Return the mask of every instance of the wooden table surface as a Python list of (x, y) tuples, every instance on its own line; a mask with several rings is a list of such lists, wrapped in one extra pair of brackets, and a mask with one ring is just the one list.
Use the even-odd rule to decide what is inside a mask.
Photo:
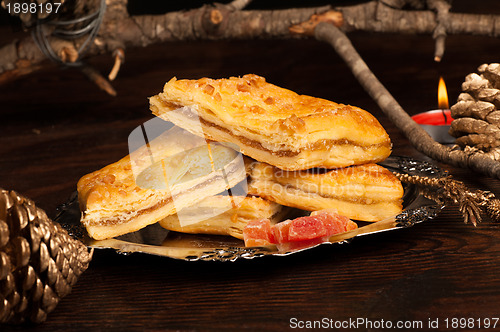
[[(486, 319), (500, 318), (500, 226), (487, 219), (476, 227), (462, 223), (457, 207), (448, 205), (436, 219), (410, 228), (353, 240), (352, 244), (322, 247), (285, 257), (270, 257), (232, 262), (188, 262), (141, 254), (121, 255), (109, 250), (97, 250), (89, 267), (68, 296), (63, 299), (45, 323), (37, 326), (1, 326), (2, 330), (35, 330), (39, 331), (74, 330), (199, 330), (232, 331), (236, 330), (277, 331), (295, 327), (294, 323), (326, 319), (329, 323), (363, 319), (372, 323), (373, 330), (382, 322), (422, 322), (424, 330), (437, 319), (441, 330), (451, 330), (454, 319), (473, 320), (475, 329)], [(126, 62), (114, 83), (119, 96), (111, 97), (98, 90), (77, 71), (50, 68), (0, 87), (0, 187), (15, 190), (31, 198), (51, 216), (75, 189), (80, 177), (119, 159), (128, 153), (127, 137), (134, 128), (152, 117), (148, 107), (148, 97), (158, 93), (169, 78), (226, 77), (254, 73), (264, 76), (268, 81), (302, 93), (362, 107), (373, 113), (388, 131), (393, 143), (393, 154), (430, 160), (410, 146), (407, 139), (391, 124), (357, 82), (342, 61), (329, 46), (312, 40), (268, 40), (176, 43), (128, 51)], [(498, 39), (469, 36), (450, 36), (442, 64), (433, 63), (433, 40), (428, 36), (400, 36), (387, 34), (351, 33), (352, 41), (373, 71), (410, 114), (437, 108), (437, 85), (440, 74), (446, 80), (451, 102), (456, 100), (465, 76), (481, 64), (499, 61), (500, 44)], [(435, 163), (470, 186), (500, 194), (500, 182), (469, 171)], [(89, 61), (102, 72), (107, 72), (112, 66), (110, 57), (102, 56)], [(358, 325), (359, 330), (371, 330), (369, 325)], [(5, 26), (0, 34), (10, 33)]]

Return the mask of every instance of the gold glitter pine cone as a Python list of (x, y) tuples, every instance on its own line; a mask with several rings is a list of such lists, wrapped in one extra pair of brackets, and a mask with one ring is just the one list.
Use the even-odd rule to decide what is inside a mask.
[(450, 134), (457, 138), (456, 142), (466, 153), (473, 154), (478, 153), (496, 160), (500, 160), (500, 63), (492, 63), (479, 66), (476, 73), (471, 73), (467, 75), (462, 85), (462, 92), (459, 96), (456, 104), (451, 107), (451, 116), (454, 119), (451, 124)]
[(12, 191), (7, 191), (0, 188), (0, 323), (20, 323), (26, 321), (38, 323), (45, 321), (47, 314), (54, 310), (60, 299), (70, 293), (72, 287), (76, 282), (78, 278), (87, 268), (92, 256), (84, 244), (74, 239), (58, 224), (49, 219), (42, 209), (36, 207), (34, 202)]

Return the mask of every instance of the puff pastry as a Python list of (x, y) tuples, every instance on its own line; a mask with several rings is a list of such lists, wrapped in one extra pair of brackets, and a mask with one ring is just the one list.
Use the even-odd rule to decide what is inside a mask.
[[(176, 214), (167, 217), (159, 221), (160, 225), (169, 230), (186, 233), (203, 234), (230, 235), (239, 239), (243, 239), (243, 230), (250, 221), (257, 219), (269, 219), (273, 224), (282, 220), (285, 215), (290, 209), (274, 202), (259, 197), (251, 196), (246, 197), (236, 196), (231, 197), (220, 195), (216, 195), (205, 199), (194, 206), (187, 208), (189, 212), (185, 213)], [(193, 218), (194, 222), (189, 221)]]
[(194, 204), (208, 197), (219, 193), (245, 179), (246, 174), (242, 156), (235, 151), (217, 143), (210, 143), (209, 150), (205, 141), (175, 126), (147, 145), (140, 148), (119, 161), (82, 177), (77, 184), (82, 220), (91, 238), (99, 240), (113, 237), (135, 231), (160, 220), (187, 206)]
[(217, 80), (206, 78), (195, 80), (183, 80), (171, 79), (164, 87), (163, 92), (150, 98), (150, 108), (155, 115), (202, 137), (221, 142), (230, 142), (238, 145), (242, 153), (260, 161), (266, 162), (285, 170), (302, 170), (314, 167), (335, 168), (384, 160), (391, 152), (391, 143), (388, 135), (378, 121), (369, 113), (357, 107), (339, 104), (326, 100), (298, 94), (289, 90), (267, 83), (263, 77), (251, 74), (239, 78), (235, 77)]
[(254, 162), (250, 169), (250, 179), (248, 185), (249, 194), (257, 195), (276, 202), (280, 204), (311, 211), (326, 209), (336, 209), (338, 213), (352, 219), (363, 221), (378, 221), (402, 212), (402, 204), (403, 188), (399, 180), (389, 171), (381, 166), (373, 164), (354, 166), (326, 171), (317, 169), (305, 171), (285, 171), (261, 162)]

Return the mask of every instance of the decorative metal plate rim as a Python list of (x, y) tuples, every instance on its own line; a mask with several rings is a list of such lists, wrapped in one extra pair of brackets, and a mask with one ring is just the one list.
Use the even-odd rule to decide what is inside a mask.
[[(315, 248), (321, 245), (349, 243), (353, 238), (411, 226), (435, 218), (444, 207), (442, 203), (426, 198), (417, 186), (405, 184), (405, 204), (403, 212), (386, 220), (360, 227), (357, 230), (333, 236), (330, 241), (300, 250), (285, 252), (279, 252), (275, 245), (259, 247), (240, 247), (232, 245), (204, 248), (200, 246), (184, 247), (163, 246), (144, 243), (116, 238), (98, 241), (90, 238), (80, 223), (80, 214), (76, 191), (68, 201), (60, 206), (55, 221), (60, 223), (72, 236), (80, 240), (90, 247), (98, 249), (112, 249), (122, 254), (137, 253), (149, 254), (190, 261), (235, 261), (239, 259), (250, 259), (268, 256), (284, 256)], [(401, 156), (391, 156), (379, 164), (395, 172), (432, 177), (447, 176), (445, 171), (428, 162)]]

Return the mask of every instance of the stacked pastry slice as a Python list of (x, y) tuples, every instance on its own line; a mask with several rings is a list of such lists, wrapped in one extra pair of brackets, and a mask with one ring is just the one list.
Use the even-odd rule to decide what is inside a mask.
[(251, 167), (249, 182), (249, 194), (257, 195), (281, 204), (310, 211), (316, 211), (335, 208), (339, 214), (356, 220), (369, 221), (378, 221), (401, 212), (403, 191), (401, 183), (390, 171), (376, 164), (368, 164), (330, 170), (320, 170), (316, 169), (305, 171), (284, 171), (265, 163), (255, 162)]
[(240, 78), (233, 77), (229, 79), (170, 80), (165, 86), (163, 92), (150, 98), (151, 111), (159, 117), (202, 137), (221, 142), (229, 142), (237, 144), (243, 154), (286, 170), (302, 170), (314, 167), (335, 168), (384, 160), (391, 152), (391, 142), (386, 132), (377, 120), (369, 113), (356, 107), (339, 104), (326, 100), (298, 94), (289, 90), (267, 83), (264, 78), (256, 75), (246, 75)]
[[(200, 140), (178, 127), (174, 127), (146, 145), (117, 162), (82, 177), (77, 184), (82, 215), (82, 222), (93, 239), (106, 239), (138, 230), (176, 212), (181, 209), (195, 204), (209, 196), (220, 193), (242, 181), (246, 176), (242, 158), (234, 150), (216, 143), (210, 143), (210, 157), (206, 144), (199, 145)], [(221, 167), (211, 167), (214, 159)]]
[[(170, 230), (191, 233), (225, 234), (241, 238), (246, 224), (253, 219), (280, 220), (286, 206), (312, 211), (335, 208), (341, 214), (357, 220), (377, 221), (401, 211), (403, 189), (401, 184), (391, 173), (374, 163), (384, 160), (391, 152), (391, 143), (388, 135), (378, 121), (369, 113), (358, 108), (295, 93), (268, 83), (256, 74), (226, 79), (170, 80), (165, 86), (163, 92), (150, 98), (150, 107), (155, 115), (177, 126), (125, 158), (100, 170), (83, 177), (78, 184), (82, 220), (92, 238), (103, 239), (134, 231), (156, 222)], [(249, 197), (221, 195), (248, 176)], [(240, 153), (232, 149), (236, 145), (247, 158), (245, 169)]]
[(246, 75), (240, 78), (234, 77), (227, 79), (171, 80), (164, 86), (164, 91), (150, 99), (151, 110), (159, 117), (172, 122), (196, 135), (220, 142), (228, 142), (238, 145), (243, 154), (257, 160), (249, 169), (249, 194), (256, 195), (284, 205), (310, 211), (335, 208), (342, 214), (357, 220), (377, 221), (401, 212), (403, 191), (401, 183), (391, 172), (373, 163), (386, 159), (391, 152), (391, 143), (388, 135), (378, 121), (369, 113), (356, 107), (336, 103), (322, 99), (301, 95), (266, 82), (264, 78), (256, 75)]
[[(223, 195), (210, 196), (198, 203), (195, 207), (187, 209), (188, 216), (182, 209), (178, 214), (174, 214), (159, 221), (160, 225), (169, 230), (186, 233), (203, 234), (230, 235), (239, 239), (243, 239), (243, 230), (250, 221), (258, 219), (269, 219), (273, 225), (282, 220), (289, 210), (278, 203), (258, 197), (252, 196), (243, 197), (239, 196), (232, 197)], [(233, 206), (229, 209), (227, 208), (229, 203)]]

